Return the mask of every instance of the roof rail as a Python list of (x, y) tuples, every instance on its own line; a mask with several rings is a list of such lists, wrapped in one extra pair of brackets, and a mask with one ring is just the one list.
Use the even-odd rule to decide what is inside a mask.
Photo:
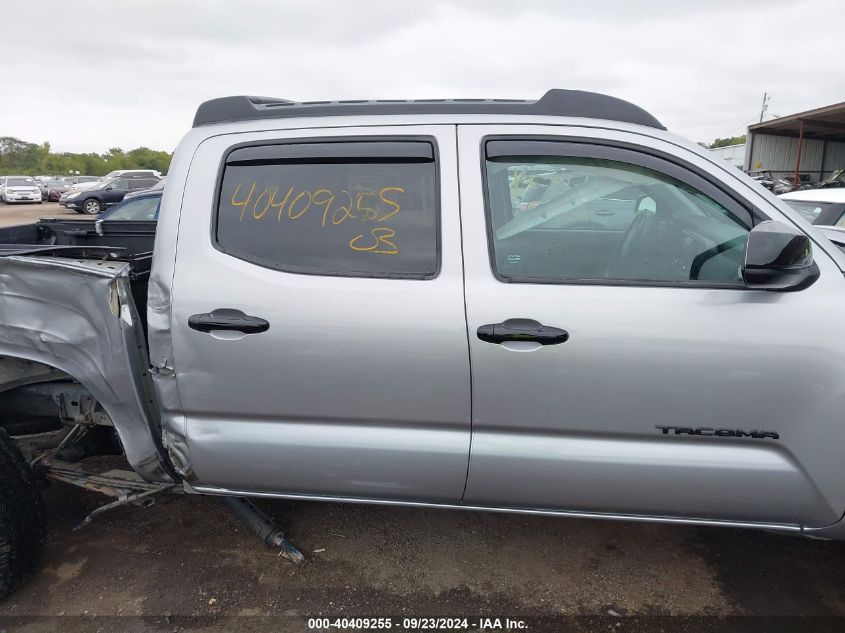
[(485, 99), (367, 100), (294, 102), (289, 100), (264, 97), (238, 96), (223, 97), (206, 101), (199, 106), (193, 122), (194, 127), (218, 123), (274, 118), (368, 115), (423, 114), (505, 114), (579, 117), (611, 120), (642, 125), (660, 129), (666, 129), (658, 120), (642, 108), (621, 99), (596, 93), (575, 90), (551, 89), (538, 100)]

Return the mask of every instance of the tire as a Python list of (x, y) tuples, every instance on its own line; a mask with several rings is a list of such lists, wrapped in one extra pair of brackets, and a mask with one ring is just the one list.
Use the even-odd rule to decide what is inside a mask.
[(89, 215), (98, 215), (102, 210), (102, 205), (99, 201), (94, 198), (90, 198), (85, 200), (82, 206), (82, 212)]
[(0, 600), (15, 591), (22, 582), (34, 572), (45, 537), (45, 517), (43, 501), (30, 469), (20, 453), (10, 442), (6, 433), (0, 430)]

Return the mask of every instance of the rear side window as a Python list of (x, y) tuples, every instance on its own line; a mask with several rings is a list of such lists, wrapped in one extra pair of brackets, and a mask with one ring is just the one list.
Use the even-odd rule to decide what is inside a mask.
[(245, 147), (232, 151), (227, 158), (220, 187), (215, 231), (216, 245), (226, 253), (265, 266), (291, 272), (331, 275), (427, 279), (436, 276), (439, 266), (439, 213), (435, 146), (432, 140), (382, 140), (368, 141), (311, 142)]
[(129, 181), (131, 189), (144, 189), (149, 188), (156, 184), (158, 181), (157, 179), (147, 178), (139, 178), (135, 179), (130, 179)]

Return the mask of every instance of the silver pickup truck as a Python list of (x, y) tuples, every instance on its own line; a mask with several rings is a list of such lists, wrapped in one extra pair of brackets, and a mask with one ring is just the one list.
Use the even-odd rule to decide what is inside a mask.
[[(832, 538), (845, 535), (845, 345), (837, 334), (845, 319), (845, 254), (789, 207), (735, 168), (666, 130), (653, 116), (628, 102), (592, 93), (554, 89), (537, 101), (481, 100), (302, 102), (233, 96), (203, 103), (173, 159), (151, 256), (98, 245), (85, 248), (17, 244), (0, 247), (0, 425), (7, 431), (0, 443), (0, 595), (9, 593), (33, 569), (44, 526), (38, 488), (41, 477), (112, 491), (117, 499), (139, 501), (163, 489), (238, 499), (263, 496), (747, 527)], [(120, 485), (111, 475), (73, 469), (75, 461), (119, 449), (138, 476)]]

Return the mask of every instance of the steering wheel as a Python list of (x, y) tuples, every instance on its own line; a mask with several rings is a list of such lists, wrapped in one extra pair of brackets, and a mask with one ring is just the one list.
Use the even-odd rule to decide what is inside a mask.
[(620, 273), (624, 272), (628, 261), (635, 252), (635, 248), (647, 234), (653, 219), (655, 218), (655, 212), (648, 210), (642, 210), (637, 212), (631, 223), (623, 234), (616, 251), (608, 263), (606, 270), (606, 277), (612, 278), (620, 276)]

